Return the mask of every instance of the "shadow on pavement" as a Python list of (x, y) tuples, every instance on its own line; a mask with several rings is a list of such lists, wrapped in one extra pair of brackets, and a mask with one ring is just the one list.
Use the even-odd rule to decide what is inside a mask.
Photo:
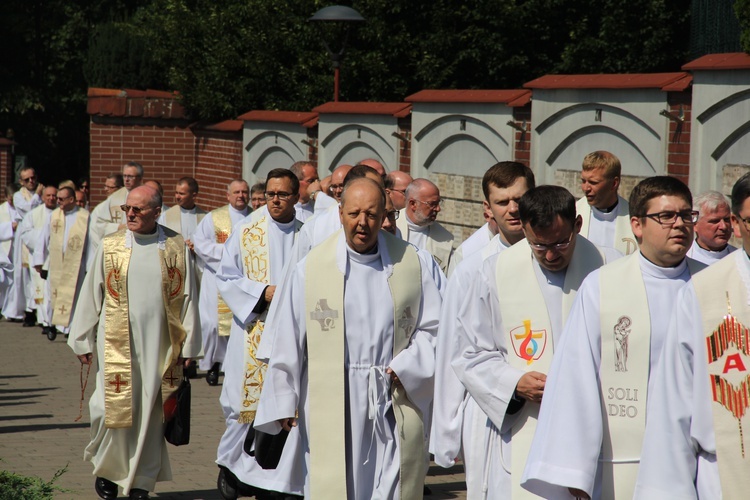
[(46, 387), (44, 388), (33, 388), (25, 389), (21, 388), (15, 389), (0, 389), (0, 394), (23, 393), (40, 392), (59, 389), (59, 387)]
[(162, 499), (185, 500), (223, 500), (217, 489), (198, 490), (179, 492), (172, 492), (161, 494), (152, 494), (152, 496)]
[(50, 430), (72, 429), (79, 428), (86, 428), (90, 427), (90, 423), (74, 423), (72, 424), (56, 424), (34, 425), (24, 425), (0, 427), (0, 434), (5, 434), (19, 432), (30, 432)]
[(5, 416), (7, 415), (0, 416), (0, 421), (6, 421), (24, 419), (24, 420), (33, 419), (47, 418), (51, 418), (54, 416), (51, 414), (37, 414), (33, 415), (19, 415), (15, 416), (11, 415)]

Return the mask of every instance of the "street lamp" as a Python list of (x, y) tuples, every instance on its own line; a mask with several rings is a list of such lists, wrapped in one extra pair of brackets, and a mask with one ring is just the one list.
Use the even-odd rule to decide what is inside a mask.
[(331, 59), (334, 70), (334, 102), (338, 102), (339, 98), (339, 89), (340, 67), (352, 23), (366, 21), (359, 12), (350, 7), (337, 5), (323, 8), (316, 12), (308, 21), (315, 22), (343, 23), (345, 27), (345, 32), (341, 48), (338, 52), (334, 52), (323, 38), (322, 42), (328, 52)]

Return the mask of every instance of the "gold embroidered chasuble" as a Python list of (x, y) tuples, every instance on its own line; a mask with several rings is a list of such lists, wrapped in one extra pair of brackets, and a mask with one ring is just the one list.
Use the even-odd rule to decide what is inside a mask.
[[(344, 369), (345, 360), (344, 276), (337, 264), (337, 246), (342, 233), (338, 231), (308, 253), (305, 270), (305, 308), (306, 314), (309, 405), (310, 490), (312, 498), (347, 498), (345, 424), (346, 419)], [(393, 358), (407, 347), (416, 327), (416, 316), (412, 313), (420, 310), (422, 293), (421, 286), (421, 266), (418, 256), (412, 245), (381, 231), (393, 269), (388, 281), (394, 308), (393, 331)], [(400, 493), (402, 499), (422, 498), (424, 478), (424, 426), (422, 413), (409, 399), (404, 390), (392, 384), (391, 397), (399, 441), (400, 469)]]
[(65, 212), (59, 208), (52, 212), (50, 223), (49, 258), (49, 278), (53, 314), (52, 312), (51, 324), (67, 327), (69, 324), (77, 289), (80, 270), (88, 228), (89, 212), (79, 207), (73, 226), (68, 231), (67, 245), (65, 245)]
[[(212, 219), (216, 241), (217, 244), (223, 245), (232, 233), (232, 224), (229, 209), (229, 205), (225, 205), (210, 212)], [(229, 336), (233, 319), (232, 312), (219, 293), (218, 296), (218, 332), (219, 336)]]
[(747, 433), (750, 428), (750, 351), (750, 301), (746, 282), (750, 276), (745, 263), (737, 260), (748, 260), (743, 249), (729, 255), (692, 279), (702, 314), (702, 329), (705, 336), (706, 358), (701, 359), (696, 351), (695, 363), (707, 362), (716, 449), (716, 457), (721, 485), (722, 498), (728, 500), (745, 500), (750, 490), (750, 450), (747, 445)]
[[(105, 426), (109, 428), (120, 428), (131, 427), (133, 422), (130, 329), (127, 283), (133, 236), (129, 231), (123, 229), (107, 236), (102, 240), (105, 278), (105, 300), (104, 369)], [(158, 238), (162, 296), (165, 309), (171, 345), (170, 356), (162, 368), (162, 402), (166, 400), (177, 388), (177, 383), (182, 377), (182, 366), (177, 362), (187, 335), (181, 321), (181, 313), (184, 301), (186, 269), (184, 240), (180, 235), (162, 226), (158, 226)]]
[[(269, 224), (274, 223), (266, 210), (259, 210), (252, 213), (251, 220), (236, 229), (241, 232), (240, 248), (243, 273), (250, 280), (270, 286), (271, 262), (274, 254), (269, 250)], [(258, 347), (264, 327), (264, 321), (268, 311), (264, 311), (257, 319), (245, 328), (244, 359), (245, 373), (242, 392), (243, 396), (242, 408), (237, 422), (250, 424), (254, 421), (262, 387), (267, 365), (256, 357)], [(294, 234), (295, 238), (303, 223), (295, 219)]]
[[(639, 248), (635, 237), (632, 232), (632, 228), (630, 222), (628, 202), (622, 198), (618, 197), (618, 204), (616, 208), (617, 216), (613, 223), (615, 224), (614, 241), (613, 247), (624, 255), (629, 255), (633, 253)], [(576, 206), (577, 213), (582, 217), (582, 225), (580, 233), (583, 237), (588, 237), (593, 210), (587, 201), (586, 196), (577, 201)]]
[[(546, 374), (549, 370), (554, 352), (552, 327), (546, 303), (533, 266), (534, 254), (525, 238), (497, 256), (496, 279), (501, 322), (508, 347), (508, 362), (512, 367), (525, 371), (538, 371)], [(520, 479), (531, 445), (539, 414), (540, 405), (527, 402), (515, 416), (511, 430), (512, 436), (511, 461), (512, 499), (537, 497), (520, 486)], [(573, 256), (565, 273), (562, 292), (562, 319), (564, 324), (583, 279), (591, 272), (604, 264), (604, 257), (593, 243), (581, 237), (577, 238)]]
[[(602, 268), (599, 275), (600, 293), (600, 319), (601, 347), (600, 382), (603, 419), (602, 464), (602, 498), (633, 498), (645, 430), (647, 393), (650, 370), (651, 336), (651, 320), (648, 300), (639, 261), (639, 251)], [(686, 259), (691, 275), (702, 269), (703, 265), (691, 259)]]

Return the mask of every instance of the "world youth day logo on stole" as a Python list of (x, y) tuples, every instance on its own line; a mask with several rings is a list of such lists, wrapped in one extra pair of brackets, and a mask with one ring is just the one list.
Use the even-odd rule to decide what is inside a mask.
[(531, 325), (531, 320), (524, 320), (522, 326), (511, 329), (509, 333), (512, 346), (516, 355), (520, 358), (526, 361), (527, 365), (530, 365), (541, 357), (545, 351), (548, 335), (546, 330), (532, 330)]

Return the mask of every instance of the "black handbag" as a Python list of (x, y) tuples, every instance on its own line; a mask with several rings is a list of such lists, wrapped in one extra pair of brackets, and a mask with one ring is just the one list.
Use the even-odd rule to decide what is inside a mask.
[[(257, 463), (264, 469), (276, 469), (280, 460), (289, 432), (283, 429), (277, 434), (270, 434), (254, 429), (254, 423), (251, 423), (248, 430), (243, 446), (244, 452), (251, 456), (255, 457)], [(253, 450), (253, 443), (256, 444)]]
[(164, 434), (166, 440), (171, 444), (177, 446), (189, 444), (190, 434), (190, 417), (191, 395), (191, 386), (188, 378), (184, 377), (179, 387), (167, 400), (170, 404), (165, 403), (165, 415), (168, 414), (166, 408), (174, 404), (174, 416), (167, 421)]

